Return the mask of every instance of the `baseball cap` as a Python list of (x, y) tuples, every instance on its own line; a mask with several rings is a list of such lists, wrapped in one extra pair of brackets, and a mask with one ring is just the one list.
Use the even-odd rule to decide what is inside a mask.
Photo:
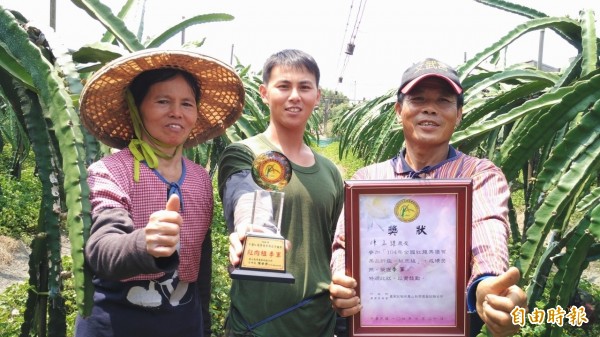
[(451, 67), (444, 63), (432, 58), (428, 58), (415, 64), (408, 68), (403, 74), (401, 84), (397, 92), (407, 94), (417, 83), (426, 78), (433, 77), (437, 77), (445, 80), (459, 96), (463, 91), (457, 72)]

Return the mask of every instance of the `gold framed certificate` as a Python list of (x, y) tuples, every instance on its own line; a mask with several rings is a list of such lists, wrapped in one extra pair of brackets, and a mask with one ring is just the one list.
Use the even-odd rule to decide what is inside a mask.
[(468, 337), (469, 327), (466, 302), (466, 287), (470, 274), (471, 243), (472, 185), (471, 179), (399, 179), (395, 180), (350, 180), (345, 182), (346, 273), (357, 280), (357, 294), (361, 297), (362, 311), (349, 318), (349, 336), (369, 337), (374, 336), (441, 336)]

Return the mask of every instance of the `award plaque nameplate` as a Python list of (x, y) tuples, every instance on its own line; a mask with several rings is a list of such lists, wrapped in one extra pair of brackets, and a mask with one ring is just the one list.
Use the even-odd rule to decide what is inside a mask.
[(441, 337), (445, 336), (464, 337), (469, 336), (469, 324), (466, 305), (466, 287), (470, 274), (471, 245), (472, 183), (470, 179), (399, 179), (395, 180), (350, 180), (345, 182), (345, 209), (346, 273), (358, 281), (357, 294), (361, 298), (362, 310), (349, 318), (349, 337), (393, 336), (413, 337), (418, 336)]
[(254, 180), (261, 189), (254, 192), (254, 197), (251, 221), (244, 241), (242, 259), (239, 267), (232, 271), (231, 278), (238, 279), (287, 283), (295, 283), (294, 277), (286, 271), (285, 244), (285, 239), (281, 234), (281, 220), (284, 203), (284, 194), (283, 189), (291, 179), (292, 173), (291, 163), (283, 154), (275, 151), (270, 151), (259, 155), (254, 160), (252, 170), (252, 176)]

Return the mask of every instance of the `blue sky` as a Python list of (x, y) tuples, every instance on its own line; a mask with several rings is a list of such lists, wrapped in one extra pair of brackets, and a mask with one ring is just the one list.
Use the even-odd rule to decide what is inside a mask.
[[(309, 0), (296, 1), (276, 0), (147, 0), (144, 35), (155, 35), (186, 17), (197, 14), (226, 13), (236, 16), (233, 21), (202, 25), (186, 31), (186, 41), (206, 39), (205, 44), (199, 51), (229, 63), (232, 52), (245, 65), (251, 65), (251, 69), (259, 71), (265, 59), (272, 53), (285, 48), (302, 49), (315, 57), (321, 68), (321, 87), (342, 91), (351, 99), (374, 98), (397, 86), (404, 69), (414, 62), (426, 57), (434, 57), (456, 66), (490, 45), (526, 19), (519, 16), (483, 5), (471, 0), (422, 0), (418, 1), (376, 0)], [(104, 28), (67, 0), (57, 0), (57, 27), (56, 38), (73, 48), (99, 40)], [(579, 10), (587, 8), (595, 9), (598, 22), (600, 17), (600, 3), (596, 0), (545, 1), (541, 0), (519, 0), (519, 4), (537, 9), (549, 15), (578, 17)], [(576, 51), (553, 32), (545, 30), (543, 62), (558, 68), (565, 66)], [(48, 25), (49, 0), (3, 0), (0, 6), (18, 10), (41, 27)], [(537, 59), (540, 37), (539, 31), (524, 36), (506, 51), (506, 64)], [(105, 0), (101, 2), (117, 11), (126, 0)], [(353, 56), (346, 56), (345, 51), (350, 40), (355, 43)], [(181, 38), (176, 36), (167, 46), (174, 47), (179, 45)], [(358, 19), (359, 9), (362, 9), (362, 18)]]

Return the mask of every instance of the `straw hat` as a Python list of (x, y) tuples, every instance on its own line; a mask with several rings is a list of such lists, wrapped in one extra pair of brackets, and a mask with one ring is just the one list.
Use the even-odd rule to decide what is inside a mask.
[(126, 90), (135, 77), (146, 70), (165, 68), (175, 68), (187, 71), (195, 77), (199, 84), (201, 92), (197, 122), (183, 146), (189, 148), (220, 135), (239, 118), (242, 113), (245, 93), (241, 79), (229, 66), (213, 58), (190, 51), (148, 49), (120, 57), (105, 65), (90, 78), (84, 87), (80, 97), (80, 115), (82, 123), (91, 134), (108, 146), (120, 149), (126, 147), (134, 136), (134, 132), (125, 97)]

